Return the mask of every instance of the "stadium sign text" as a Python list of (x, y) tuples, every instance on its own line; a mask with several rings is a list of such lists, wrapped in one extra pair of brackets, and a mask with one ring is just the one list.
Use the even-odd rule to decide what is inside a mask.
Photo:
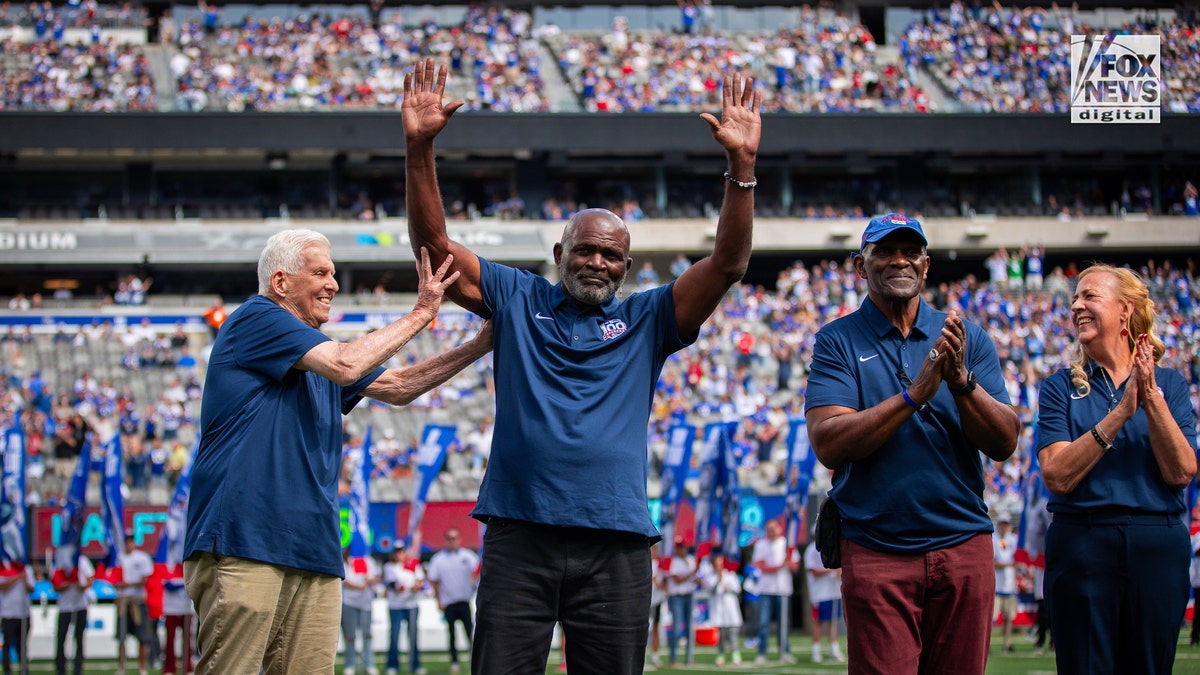
[(78, 245), (75, 232), (0, 232), (0, 250), (75, 250)]
[(1089, 36), (1073, 35), (1071, 39), (1071, 123), (1158, 123), (1161, 117), (1162, 81), (1160, 50), (1160, 35), (1116, 35), (1109, 41), (1103, 36)]

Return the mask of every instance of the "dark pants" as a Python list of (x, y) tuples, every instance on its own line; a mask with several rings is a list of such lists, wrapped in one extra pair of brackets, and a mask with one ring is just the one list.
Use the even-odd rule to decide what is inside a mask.
[(983, 675), (986, 666), (995, 588), (994, 558), (990, 534), (979, 534), (959, 545), (923, 553), (893, 554), (874, 551), (843, 538), (841, 542), (844, 616), (846, 620), (850, 674), (907, 675), (940, 673), (960, 675)]
[(66, 675), (66, 653), (65, 649), (69, 630), (73, 625), (73, 634), (74, 654), (72, 663), (74, 675), (82, 675), (84, 659), (84, 638), (87, 621), (87, 608), (71, 612), (61, 612), (58, 617), (56, 635), (56, 674), (61, 675)]
[[(1036, 628), (1037, 632), (1036, 647), (1044, 647), (1047, 640), (1047, 636), (1050, 631), (1050, 619), (1047, 601), (1043, 598), (1037, 601), (1037, 621)], [(1051, 647), (1053, 647), (1053, 639), (1051, 638), (1049, 642)]]
[(1172, 671), (1179, 632), (1186, 607), (1189, 586), (1190, 538), (1181, 516), (1120, 516), (1114, 515), (1074, 516), (1056, 514), (1047, 532), (1045, 596), (1049, 607), (1058, 671), (1061, 675), (1130, 673), (1167, 675)]
[(472, 663), (474, 675), (544, 675), (555, 622), (560, 620), (570, 648), (566, 651), (567, 669), (573, 675), (628, 675), (643, 672), (651, 590), (651, 560), (648, 537), (633, 533), (550, 526), (493, 519), (489, 524), (484, 541), (481, 580), (477, 600), (477, 627)]
[(420, 654), (418, 644), (418, 607), (397, 609), (389, 608), (389, 619), (390, 637), (385, 668), (400, 670), (400, 636), (403, 625), (408, 627), (406, 633), (408, 641), (410, 655), (409, 662), (409, 672), (415, 672), (420, 666)]
[(468, 641), (468, 648), (473, 643), (473, 627), (469, 603), (464, 601), (447, 604), (443, 609), (444, 616), (449, 632), (449, 650), (451, 663), (459, 663), (459, 657), (455, 627), (456, 622), (462, 622)]
[(15, 647), (17, 661), (27, 664), (19, 669), (22, 674), (28, 673), (26, 649), (27, 648), (30, 619), (26, 618), (5, 618), (0, 621), (0, 632), (2, 632), (4, 645), (2, 659), (3, 672), (7, 675), (12, 672), (12, 667), (10, 651)]

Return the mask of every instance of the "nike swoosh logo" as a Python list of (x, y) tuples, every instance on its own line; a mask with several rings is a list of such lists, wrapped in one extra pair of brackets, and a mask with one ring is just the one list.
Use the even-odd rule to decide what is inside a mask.
[(549, 316), (542, 315), (540, 312), (536, 312), (538, 313), (535, 313), (535, 319), (545, 320), (549, 320), (553, 321), (553, 317)]
[(861, 356), (861, 355), (858, 357), (860, 362), (866, 362), (879, 356), (879, 354), (872, 354), (874, 355), (866, 356)]
[(1086, 398), (1086, 396), (1078, 394), (1079, 393), (1072, 393), (1069, 397), (1073, 400), (1080, 400)]

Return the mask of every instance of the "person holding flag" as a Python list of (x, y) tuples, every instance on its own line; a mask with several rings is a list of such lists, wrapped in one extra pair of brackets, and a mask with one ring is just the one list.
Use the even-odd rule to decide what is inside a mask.
[(72, 570), (56, 569), (51, 577), (52, 585), (58, 596), (57, 602), (58, 616), (56, 630), (56, 647), (55, 666), (57, 675), (67, 675), (67, 654), (66, 649), (68, 632), (71, 631), (73, 648), (72, 667), (72, 675), (82, 675), (85, 657), (84, 638), (87, 625), (88, 609), (92, 598), (91, 589), (95, 573), (94, 566), (86, 556), (80, 556)]
[(146, 673), (151, 641), (157, 639), (157, 631), (149, 612), (147, 601), (146, 581), (154, 572), (154, 563), (149, 554), (137, 548), (134, 535), (130, 533), (124, 536), (124, 551), (119, 557), (119, 567), (108, 576), (117, 592), (118, 618), (117, 638), (118, 642), (118, 674), (123, 674), (126, 666), (127, 636), (132, 632), (138, 643), (138, 674)]
[(15, 654), (21, 675), (29, 675), (28, 652), (27, 654), (31, 605), (30, 594), (35, 584), (35, 575), (32, 567), (20, 561), (4, 560), (0, 565), (0, 630), (3, 636), (3, 651), (2, 662), (4, 675), (11, 675), (12, 669), (11, 658)]
[[(356, 664), (361, 663), (365, 675), (378, 675), (374, 655), (371, 625), (372, 606), (376, 595), (376, 587), (381, 578), (379, 568), (373, 557), (369, 555), (354, 557), (348, 546), (343, 552), (345, 575), (343, 582), (341, 626), (345, 646), (343, 675), (354, 675), (357, 671)], [(361, 637), (361, 651), (357, 648)]]
[(88, 607), (92, 598), (89, 592), (96, 573), (90, 559), (82, 555), (80, 542), (84, 523), (86, 495), (92, 442), (90, 436), (85, 438), (84, 445), (64, 499), (61, 515), (62, 527), (59, 544), (54, 553), (51, 577), (52, 585), (59, 595), (56, 637), (56, 675), (66, 675), (66, 642), (68, 631), (73, 625), (74, 643), (73, 675), (81, 675), (84, 661), (84, 639)]
[[(194, 632), (194, 605), (187, 595), (182, 572), (182, 558), (187, 507), (190, 495), (192, 457), (195, 451), (194, 446), (184, 460), (168, 510), (168, 517), (154, 557), (156, 575), (161, 581), (163, 592), (162, 607), (166, 636), (163, 659), (163, 675), (172, 675), (181, 671), (189, 674), (193, 672)], [(180, 654), (181, 668), (177, 670), (176, 641), (177, 634), (181, 643)]]
[(335, 342), (318, 329), (330, 319), (332, 302), (339, 289), (328, 238), (312, 230), (297, 229), (280, 231), (268, 239), (258, 261), (258, 293), (234, 310), (218, 332), (209, 360), (201, 408), (200, 443), (194, 463), (185, 538), (184, 578), (198, 613), (198, 671), (205, 675), (237, 673), (333, 672), (336, 660), (344, 571), (339, 520), (338, 484), (342, 450), (342, 419), (364, 396), (402, 406), (447, 380), (491, 349), (491, 329), (487, 321), (476, 337), (438, 356), (400, 370), (381, 367), (437, 316), (445, 290), (459, 279), (448, 260), (434, 271), (425, 252), (418, 257), (418, 299), (410, 314), (349, 343)]

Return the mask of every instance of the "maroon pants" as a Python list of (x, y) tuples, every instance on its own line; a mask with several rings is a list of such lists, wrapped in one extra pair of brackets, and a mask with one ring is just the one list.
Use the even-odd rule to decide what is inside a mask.
[(957, 546), (918, 554), (893, 554), (877, 552), (844, 539), (841, 544), (844, 612), (848, 639), (849, 674), (910, 675), (984, 675), (990, 639), (995, 580), (991, 536), (982, 533)]
[[(182, 672), (189, 674), (193, 672), (192, 659), (195, 626), (191, 616), (165, 615), (166, 639), (164, 650), (162, 673), (171, 674)], [(180, 652), (183, 668), (177, 670), (175, 641), (177, 631), (181, 634), (182, 648)]]

